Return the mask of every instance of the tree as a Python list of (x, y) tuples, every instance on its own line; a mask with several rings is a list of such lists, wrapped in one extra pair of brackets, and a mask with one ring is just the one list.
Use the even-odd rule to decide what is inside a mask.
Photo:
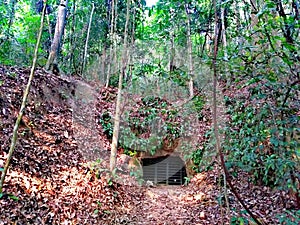
[(45, 65), (46, 70), (50, 70), (54, 72), (56, 72), (53, 70), (57, 70), (57, 59), (61, 45), (61, 42), (64, 31), (66, 19), (66, 12), (67, 12), (66, 8), (68, 4), (68, 0), (61, 0), (58, 8), (57, 19), (54, 36), (53, 39), (51, 46), (51, 48), (46, 66)]
[(194, 87), (193, 80), (194, 74), (193, 57), (192, 43), (191, 36), (190, 14), (190, 11), (188, 3), (187, 5), (186, 3), (185, 8), (187, 19), (187, 39), (188, 57), (188, 66), (189, 84), (189, 90), (190, 98), (192, 98), (194, 97), (194, 93), (193, 89)]
[(127, 52), (128, 48), (128, 30), (130, 15), (130, 0), (127, 0), (126, 15), (126, 21), (125, 26), (123, 47), (122, 62), (122, 66), (121, 70), (119, 74), (119, 81), (117, 99), (116, 106), (116, 110), (115, 114), (114, 123), (113, 136), (111, 146), (110, 167), (110, 171), (113, 172), (115, 168), (116, 163), (117, 151), (119, 135), (120, 126), (121, 110), (122, 84), (123, 86), (123, 77), (125, 77), (126, 70), (127, 66), (128, 54)]
[[(111, 73), (114, 57), (112, 57), (116, 55), (116, 36), (117, 18), (117, 8), (118, 4), (116, 3), (119, 1), (115, 0), (112, 0), (111, 3), (111, 11), (110, 30), (110, 35), (109, 35), (111, 40), (109, 52), (109, 59), (107, 72), (106, 83), (106, 89), (109, 85), (110, 77), (111, 77)], [(113, 63), (116, 64), (116, 62)]]
[(89, 21), (88, 27), (86, 40), (85, 47), (84, 55), (82, 65), (82, 73), (84, 69), (85, 69), (87, 57), (88, 51), (88, 46), (90, 34), (91, 26), (94, 12), (95, 6), (94, 1), (92, 4), (92, 8)]

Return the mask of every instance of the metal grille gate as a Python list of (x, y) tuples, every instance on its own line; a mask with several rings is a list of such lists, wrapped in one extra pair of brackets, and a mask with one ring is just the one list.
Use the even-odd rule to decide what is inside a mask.
[(149, 180), (157, 184), (177, 185), (181, 185), (184, 184), (184, 177), (186, 177), (186, 169), (184, 163), (181, 159), (180, 157), (172, 156), (164, 156), (166, 157), (148, 158), (142, 159), (143, 171), (143, 177), (145, 181)]

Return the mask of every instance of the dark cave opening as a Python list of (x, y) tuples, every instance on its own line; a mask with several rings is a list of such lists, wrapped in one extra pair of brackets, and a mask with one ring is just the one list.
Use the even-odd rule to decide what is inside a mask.
[(177, 185), (182, 185), (185, 183), (185, 179), (184, 179), (187, 175), (185, 164), (183, 160), (180, 157), (176, 156), (164, 156), (162, 157), (150, 158), (146, 158), (142, 159), (143, 174), (143, 178), (145, 181), (149, 180), (156, 184)]

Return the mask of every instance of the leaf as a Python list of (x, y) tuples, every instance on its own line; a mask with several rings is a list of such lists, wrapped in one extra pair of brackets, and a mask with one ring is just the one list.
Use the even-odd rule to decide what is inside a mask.
[(106, 214), (111, 214), (111, 211), (107, 210), (102, 211)]
[(260, 18), (265, 14), (266, 10), (264, 7), (263, 9), (259, 11), (256, 15), (259, 19)]
[(18, 201), (20, 199), (18, 197), (12, 194), (9, 194), (8, 197), (13, 200)]
[(281, 58), (283, 59), (282, 60), (288, 65), (292, 65), (293, 63), (294, 62), (285, 56)]
[(100, 206), (101, 208), (102, 203), (98, 201), (97, 202), (98, 206)]
[(279, 144), (279, 141), (275, 138), (273, 136), (270, 140), (271, 144), (273, 144), (276, 148)]
[(261, 80), (257, 77), (253, 78), (252, 78), (246, 82), (245, 86), (251, 85), (251, 84), (259, 82)]

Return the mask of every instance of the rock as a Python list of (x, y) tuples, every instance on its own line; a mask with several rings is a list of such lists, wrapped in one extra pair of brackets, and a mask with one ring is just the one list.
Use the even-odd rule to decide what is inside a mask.
[(152, 181), (148, 180), (147, 180), (145, 184), (147, 187), (154, 187), (154, 183)]
[(202, 219), (206, 219), (206, 216), (204, 212), (202, 212), (204, 211), (200, 212), (199, 218)]
[(119, 170), (124, 171), (128, 171), (129, 167), (128, 169), (128, 164), (131, 159), (131, 157), (125, 154), (121, 154), (117, 159), (117, 165), (116, 165)]
[(201, 193), (195, 195), (194, 198), (196, 201), (200, 201), (204, 199), (205, 195), (205, 194), (201, 192)]

